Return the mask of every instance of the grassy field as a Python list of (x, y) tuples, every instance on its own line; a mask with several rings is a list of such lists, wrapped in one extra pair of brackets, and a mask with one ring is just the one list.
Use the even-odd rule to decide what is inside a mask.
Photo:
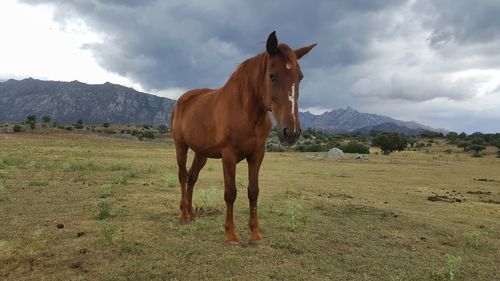
[(0, 280), (500, 280), (500, 159), (490, 155), (480, 158), (474, 158), (455, 149), (449, 154), (443, 152), (445, 145), (434, 145), (429, 152), (399, 152), (386, 156), (371, 154), (368, 161), (348, 159), (340, 161), (310, 160), (312, 153), (267, 153), (261, 170), (259, 207), (260, 223), (266, 244), (260, 248), (248, 247), (248, 201), (246, 195), (246, 162), (239, 163), (237, 181), (239, 195), (235, 205), (236, 230), (243, 242), (240, 248), (224, 246), (224, 208), (221, 160), (210, 160), (200, 175), (194, 198), (199, 220), (189, 225), (177, 224), (179, 192), (174, 145), (163, 142), (142, 142), (66, 132), (41, 133), (0, 134)]

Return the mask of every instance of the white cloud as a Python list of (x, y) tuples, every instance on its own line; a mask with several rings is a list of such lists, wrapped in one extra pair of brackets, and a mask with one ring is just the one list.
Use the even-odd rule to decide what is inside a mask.
[[(263, 40), (276, 27), (280, 42), (288, 43), (294, 48), (315, 42), (319, 45), (300, 62), (305, 76), (300, 89), (300, 107), (317, 113), (326, 110), (349, 106), (360, 110), (457, 130), (474, 131), (474, 125), (488, 131), (500, 131), (500, 50), (500, 6), (498, 0), (471, 1), (463, 0), (354, 1), (334, 0), (317, 1), (316, 5), (307, 5), (298, 0), (256, 1), (248, 2), (220, 0), (206, 4), (202, 1), (136, 1), (19, 0), (35, 6), (20, 5), (11, 0), (3, 0), (0, 5), (0, 32), (8, 39), (0, 45), (0, 78), (32, 76), (57, 80), (78, 80), (91, 83), (110, 81), (175, 99), (190, 87), (220, 87), (238, 64), (246, 58), (264, 50)], [(273, 7), (284, 7), (275, 13)]]
[(83, 44), (100, 42), (100, 36), (89, 29), (83, 21), (75, 19), (69, 21), (63, 26), (53, 21), (52, 16), (55, 10), (51, 6), (45, 5), (36, 7), (20, 4), (13, 0), (3, 0), (0, 4), (0, 33), (4, 39), (0, 45), (0, 77), (5, 79), (33, 77), (43, 79), (70, 81), (77, 80), (88, 83), (103, 83), (108, 81), (138, 88), (138, 84), (132, 82), (128, 79), (116, 74), (111, 73), (101, 68), (96, 62), (91, 51), (83, 48)]

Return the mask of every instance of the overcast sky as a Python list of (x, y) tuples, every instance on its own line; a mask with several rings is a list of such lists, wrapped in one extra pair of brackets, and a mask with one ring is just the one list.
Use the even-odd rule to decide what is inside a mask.
[(319, 45), (300, 61), (305, 77), (301, 84), (300, 109), (317, 112), (350, 106), (360, 111), (385, 115), (404, 120), (412, 120), (432, 126), (462, 132), (500, 132), (500, 0), (422, 0), (414, 1), (392, 0), (261, 0), (245, 1), (223, 0), (139, 0), (1, 0), (0, 5), (0, 80), (29, 77), (66, 81), (77, 80), (88, 83), (114, 82), (158, 95), (176, 98), (185, 90), (198, 87), (220, 87), (241, 61), (265, 50), (264, 42), (271, 31), (276, 30), (279, 41), (296, 48), (315, 43)]

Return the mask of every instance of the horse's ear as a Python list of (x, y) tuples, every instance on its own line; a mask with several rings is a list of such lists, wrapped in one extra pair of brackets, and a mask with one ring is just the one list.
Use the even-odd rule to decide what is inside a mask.
[(273, 56), (277, 54), (278, 50), (277, 45), (278, 47), (278, 40), (276, 36), (276, 31), (274, 31), (268, 36), (266, 44), (266, 49), (270, 56)]
[(309, 52), (309, 51), (313, 48), (318, 44), (313, 44), (308, 46), (300, 48), (294, 51), (296, 55), (297, 59), (299, 59)]

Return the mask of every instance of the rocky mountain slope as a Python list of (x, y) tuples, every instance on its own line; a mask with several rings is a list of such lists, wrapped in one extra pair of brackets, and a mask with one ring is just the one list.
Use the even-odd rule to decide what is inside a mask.
[(338, 109), (318, 115), (311, 114), (310, 112), (301, 112), (301, 126), (307, 128), (312, 128), (325, 131), (336, 132), (355, 132), (368, 133), (372, 130), (382, 131), (386, 129), (392, 131), (407, 134), (415, 134), (422, 130), (441, 131), (413, 121), (403, 121), (394, 119), (390, 117), (374, 114), (359, 112), (349, 107), (345, 109)]
[(24, 121), (27, 115), (34, 114), (39, 117), (49, 115), (53, 121), (63, 124), (74, 123), (80, 118), (86, 124), (99, 124), (105, 122), (123, 124), (148, 124), (152, 125), (169, 124), (170, 114), (175, 101), (149, 94), (139, 92), (133, 89), (110, 83), (95, 85), (86, 84), (76, 81), (69, 82), (49, 81), (43, 81), (30, 78), (18, 81), (13, 79), (0, 83), (0, 121)]
[[(46, 81), (29, 78), (21, 80), (10, 80), (0, 83), (0, 122), (17, 122), (24, 121), (29, 114), (34, 114), (40, 118), (44, 115), (49, 115), (53, 121), (62, 124), (71, 124), (80, 119), (86, 124), (100, 124), (105, 122), (119, 124), (142, 124), (157, 125), (170, 123), (170, 113), (175, 103), (173, 100), (141, 92), (119, 85), (109, 83), (94, 85), (74, 81), (70, 82)], [(415, 122), (401, 121), (385, 116), (359, 112), (349, 107), (345, 109), (338, 109), (318, 115), (307, 112), (300, 112), (300, 116), (302, 127), (332, 132), (353, 132), (368, 133), (373, 130), (386, 130), (409, 134), (415, 134), (423, 130), (437, 130)]]

